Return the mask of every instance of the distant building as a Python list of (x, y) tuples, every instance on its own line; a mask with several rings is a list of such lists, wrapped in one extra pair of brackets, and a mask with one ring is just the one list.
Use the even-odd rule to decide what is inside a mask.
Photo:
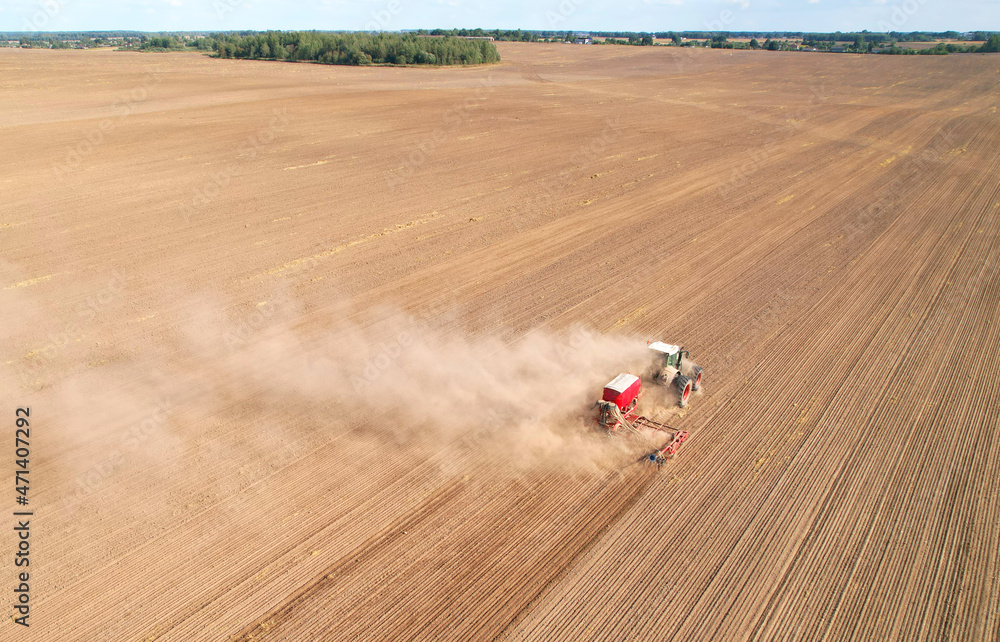
[(576, 37), (573, 41), (574, 44), (592, 44), (592, 39), (588, 37)]

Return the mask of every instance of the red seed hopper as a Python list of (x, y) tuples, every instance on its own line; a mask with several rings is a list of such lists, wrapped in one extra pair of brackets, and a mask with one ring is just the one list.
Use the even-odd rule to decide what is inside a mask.
[(598, 412), (597, 423), (610, 434), (632, 434), (646, 438), (650, 438), (658, 432), (664, 432), (668, 437), (668, 441), (646, 456), (649, 461), (661, 464), (668, 458), (672, 458), (688, 436), (687, 431), (683, 431), (638, 415), (635, 410), (641, 391), (641, 381), (639, 377), (622, 372), (605, 386), (601, 400), (597, 402)]

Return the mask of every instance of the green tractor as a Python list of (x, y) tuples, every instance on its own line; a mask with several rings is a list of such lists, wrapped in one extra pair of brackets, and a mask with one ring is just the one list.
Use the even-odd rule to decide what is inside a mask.
[(649, 348), (654, 354), (654, 360), (649, 372), (649, 379), (664, 386), (673, 386), (678, 390), (680, 407), (686, 407), (691, 393), (701, 389), (703, 369), (690, 361), (689, 353), (679, 346), (658, 341), (649, 344)]

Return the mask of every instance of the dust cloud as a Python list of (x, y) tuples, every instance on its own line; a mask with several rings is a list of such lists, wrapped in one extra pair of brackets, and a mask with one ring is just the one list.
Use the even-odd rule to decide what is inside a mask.
[[(360, 319), (331, 321), (322, 330), (299, 333), (289, 327), (273, 328), (238, 346), (216, 364), (226, 372), (213, 375), (220, 380), (253, 380), (253, 388), (269, 385), (272, 394), (331, 407), (330, 424), (350, 425), (397, 448), (430, 448), (446, 459), (487, 450), (491, 458), (516, 468), (545, 467), (572, 468), (602, 466), (621, 455), (621, 446), (595, 432), (593, 407), (605, 383), (620, 372), (642, 373), (649, 360), (645, 341), (635, 336), (601, 334), (580, 325), (560, 332), (537, 329), (509, 343), (489, 334), (465, 332), (448, 314), (435, 321), (388, 309)], [(654, 397), (645, 405), (653, 410), (661, 404)], [(664, 394), (664, 405), (677, 402)]]
[[(22, 365), (20, 377), (5, 376), (5, 387), (25, 390), (61, 422), (45, 452), (61, 461), (79, 498), (104, 488), (126, 463), (152, 471), (186, 459), (185, 451), (198, 450), (197, 461), (258, 460), (277, 467), (321, 444), (340, 438), (457, 463), (488, 458), (518, 471), (538, 467), (571, 470), (606, 468), (635, 446), (607, 438), (594, 428), (594, 405), (605, 383), (621, 372), (643, 373), (650, 363), (644, 337), (602, 333), (580, 325), (560, 330), (535, 329), (512, 341), (488, 333), (465, 331), (454, 309), (414, 315), (391, 307), (356, 312), (347, 304), (331, 306), (322, 314), (305, 314), (294, 298), (279, 292), (247, 309), (235, 309), (208, 295), (186, 298), (158, 334), (117, 341), (112, 321), (120, 318), (116, 290), (96, 312), (53, 327), (66, 337), (50, 341), (39, 335), (18, 347), (52, 344), (30, 363), (10, 352), (7, 364)], [(640, 410), (663, 417), (677, 404), (671, 393), (648, 385)], [(13, 292), (22, 311), (49, 307)], [(8, 338), (17, 339), (31, 328), (23, 325), (16, 333), (8, 326)]]

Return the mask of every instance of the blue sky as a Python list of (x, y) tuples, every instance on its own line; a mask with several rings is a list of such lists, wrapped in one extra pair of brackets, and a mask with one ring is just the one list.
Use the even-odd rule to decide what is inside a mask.
[(143, 31), (257, 29), (399, 29), (445, 27), (523, 28), (528, 29), (660, 31), (671, 30), (764, 30), (847, 31), (866, 29), (876, 31), (1000, 30), (1000, 0), (517, 0), (513, 2), (489, 2), (481, 0), (0, 0), (0, 31), (30, 31), (133, 29)]

